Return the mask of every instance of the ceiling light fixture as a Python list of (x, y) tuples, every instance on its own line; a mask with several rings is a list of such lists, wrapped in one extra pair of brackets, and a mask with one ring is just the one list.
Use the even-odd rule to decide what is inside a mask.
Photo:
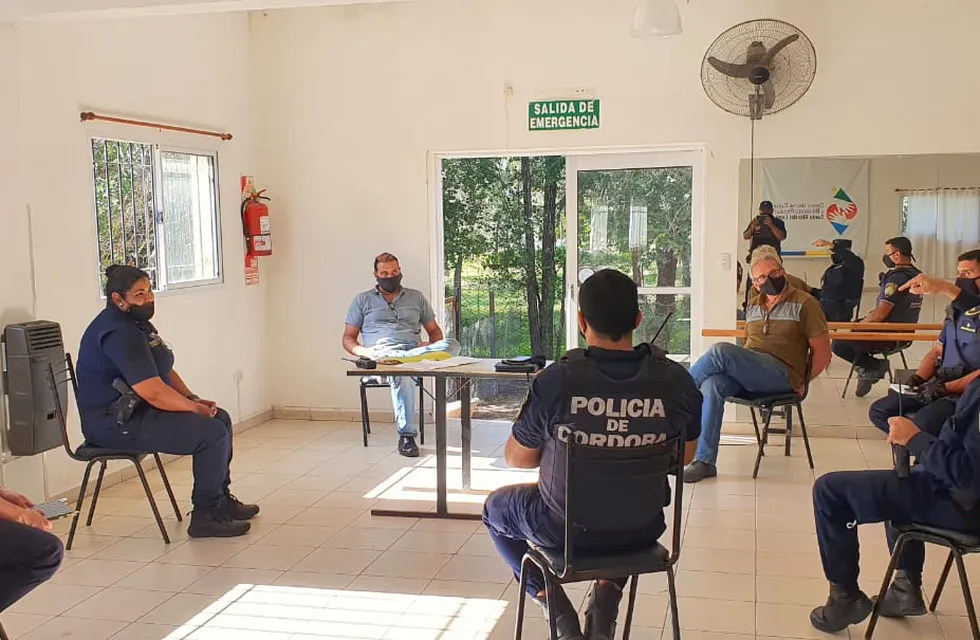
[(632, 21), (631, 36), (639, 38), (662, 38), (680, 34), (682, 30), (682, 24), (679, 11), (674, 0), (641, 0), (634, 12)]

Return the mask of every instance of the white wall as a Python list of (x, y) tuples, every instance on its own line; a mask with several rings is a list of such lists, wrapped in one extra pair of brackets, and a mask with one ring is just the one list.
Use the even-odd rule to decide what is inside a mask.
[[(685, 33), (671, 40), (643, 41), (627, 36), (635, 0), (432, 0), (408, 4), (273, 12), (254, 19), (254, 63), (261, 82), (257, 103), (262, 174), (277, 200), (271, 307), (273, 398), (277, 405), (355, 408), (355, 385), (344, 377), (339, 343), (345, 309), (353, 294), (371, 285), (370, 257), (384, 248), (402, 256), (408, 284), (430, 291), (430, 223), (427, 156), (431, 151), (520, 151), (526, 149), (691, 143), (707, 144), (705, 269), (705, 326), (729, 326), (735, 304), (734, 273), (713, 269), (722, 252), (738, 252), (738, 159), (747, 155), (749, 122), (718, 110), (701, 92), (699, 69), (705, 49), (720, 32), (739, 21), (765, 16), (785, 19), (801, 27), (815, 43), (819, 60), (817, 78), (805, 98), (786, 112), (767, 118), (757, 130), (757, 152), (771, 157), (980, 151), (980, 130), (974, 125), (980, 85), (967, 81), (980, 46), (972, 31), (980, 19), (980, 4), (972, 0), (883, 2), (879, 0), (831, 0), (812, 2), (702, 0), (681, 4)], [(602, 102), (602, 127), (594, 132), (528, 133), (525, 106), (538, 92), (563, 87), (593, 87)], [(930, 55), (906, 43), (929, 41)], [(514, 96), (506, 98), (506, 83), (513, 83)]]
[[(4, 222), (4, 247), (0, 254), (0, 318), (4, 323), (30, 318), (32, 306), (26, 212), (29, 206), (33, 219), (33, 245), (37, 290), (37, 317), (61, 322), (68, 350), (75, 351), (84, 328), (105, 303), (99, 299), (89, 135), (106, 132), (125, 138), (148, 135), (147, 130), (95, 128), (79, 122), (79, 111), (84, 109), (227, 130), (236, 136), (229, 142), (208, 142), (205, 138), (177, 136), (167, 140), (185, 146), (218, 145), (225, 283), (212, 287), (165, 293), (158, 298), (155, 324), (177, 353), (177, 368), (195, 390), (227, 407), (236, 420), (268, 409), (265, 303), (268, 285), (245, 288), (238, 207), (240, 174), (255, 171), (249, 70), (249, 26), (246, 14), (35, 24), (0, 29), (0, 67), (6, 92), (0, 106), (0, 175), (5, 179), (0, 208)], [(4, 466), (6, 484), (39, 497), (42, 492), (42, 456), (12, 460)], [(54, 494), (79, 483), (81, 469), (59, 449), (43, 454), (49, 492)], [(234, 380), (236, 371), (243, 373), (240, 391)], [(78, 438), (77, 415), (73, 415), (73, 428)], [(6, 78), (20, 79), (11, 88)]]

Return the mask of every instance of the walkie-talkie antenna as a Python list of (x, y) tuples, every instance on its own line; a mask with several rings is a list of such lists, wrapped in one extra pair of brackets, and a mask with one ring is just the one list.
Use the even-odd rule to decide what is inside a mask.
[(675, 312), (671, 311), (667, 315), (658, 329), (653, 338), (649, 341), (651, 344), (655, 343), (660, 334), (674, 313)]

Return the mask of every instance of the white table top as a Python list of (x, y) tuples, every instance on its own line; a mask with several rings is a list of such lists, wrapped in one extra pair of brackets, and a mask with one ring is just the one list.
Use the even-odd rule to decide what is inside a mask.
[(386, 365), (378, 364), (377, 369), (360, 369), (352, 367), (347, 370), (347, 376), (361, 377), (375, 375), (392, 376), (403, 376), (443, 378), (510, 379), (520, 379), (525, 380), (535, 377), (537, 373), (496, 372), (493, 367), (502, 359), (496, 358), (481, 358), (474, 362), (453, 367), (438, 368), (434, 369), (414, 363), (408, 363), (397, 365)]

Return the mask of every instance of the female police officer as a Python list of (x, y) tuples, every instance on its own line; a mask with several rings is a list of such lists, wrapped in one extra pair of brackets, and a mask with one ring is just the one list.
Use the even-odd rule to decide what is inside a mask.
[[(259, 512), (258, 506), (242, 504), (229, 491), (232, 435), (230, 415), (213, 402), (199, 398), (191, 392), (173, 367), (174, 355), (150, 321), (154, 313), (154, 296), (148, 274), (132, 266), (112, 265), (106, 271), (106, 307), (88, 326), (80, 343), (77, 366), (78, 400), (83, 432), (88, 443), (99, 447), (193, 456), (193, 509), (188, 534), (192, 537), (230, 537), (244, 535), (250, 528), (248, 521)], [(120, 424), (117, 419), (117, 405), (127, 385), (141, 399), (132, 414)]]

